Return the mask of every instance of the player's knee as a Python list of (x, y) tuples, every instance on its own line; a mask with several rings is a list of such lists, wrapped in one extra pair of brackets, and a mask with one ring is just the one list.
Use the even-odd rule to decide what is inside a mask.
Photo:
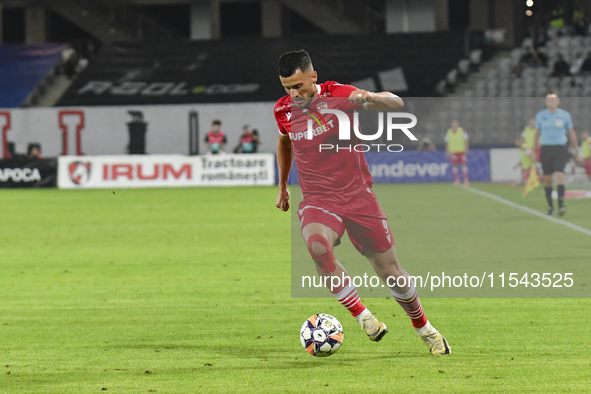
[(308, 249), (315, 263), (322, 269), (326, 272), (333, 272), (336, 268), (334, 261), (335, 261), (334, 252), (333, 254), (332, 248), (327, 239), (323, 236), (319, 234), (314, 234), (308, 238)]
[(312, 256), (320, 256), (326, 254), (328, 251), (326, 247), (322, 244), (316, 241), (314, 241), (309, 245), (309, 249)]

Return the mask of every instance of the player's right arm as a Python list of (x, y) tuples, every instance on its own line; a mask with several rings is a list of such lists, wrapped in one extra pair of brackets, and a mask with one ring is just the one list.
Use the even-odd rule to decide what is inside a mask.
[(291, 141), (288, 135), (280, 134), (278, 138), (277, 147), (277, 155), (279, 191), (276, 203), (276, 207), (285, 212), (289, 210), (290, 205), (289, 200), (290, 196), (288, 186), (288, 179), (292, 163), (292, 146)]

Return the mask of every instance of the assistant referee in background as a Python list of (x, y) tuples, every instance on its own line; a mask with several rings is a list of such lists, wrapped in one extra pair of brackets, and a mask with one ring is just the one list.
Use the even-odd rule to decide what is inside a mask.
[(552, 196), (552, 186), (553, 176), (555, 173), (556, 177), (559, 207), (558, 214), (561, 216), (566, 213), (566, 208), (564, 204), (564, 196), (565, 192), (564, 181), (564, 169), (568, 160), (567, 131), (570, 135), (570, 143), (576, 153), (578, 146), (576, 133), (574, 129), (571, 115), (566, 111), (559, 108), (560, 101), (557, 92), (551, 92), (546, 95), (546, 103), (547, 109), (538, 112), (536, 116), (536, 133), (534, 141), (536, 150), (540, 134), (541, 136), (541, 149), (540, 160), (542, 165), (546, 198), (549, 206), (548, 211), (548, 215), (553, 215), (554, 211)]

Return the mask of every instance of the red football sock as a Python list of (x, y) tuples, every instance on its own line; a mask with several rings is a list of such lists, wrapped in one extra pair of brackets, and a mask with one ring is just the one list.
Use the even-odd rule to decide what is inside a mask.
[[(417, 294), (414, 284), (411, 279), (411, 285), (409, 291), (405, 294), (401, 294), (394, 292), (394, 290), (390, 289), (392, 294), (395, 299), (405, 311), (407, 315), (411, 318), (412, 323), (415, 328), (418, 328), (423, 326), (427, 323), (427, 319), (423, 311), (423, 309)], [(409, 280), (411, 278), (407, 277)]]

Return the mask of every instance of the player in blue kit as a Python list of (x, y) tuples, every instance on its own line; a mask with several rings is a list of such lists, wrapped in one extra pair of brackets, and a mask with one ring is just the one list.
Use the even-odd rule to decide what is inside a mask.
[(535, 147), (537, 150), (539, 138), (541, 135), (541, 148), (540, 161), (542, 165), (545, 190), (547, 200), (549, 206), (548, 211), (548, 215), (552, 215), (554, 212), (552, 197), (552, 183), (554, 173), (556, 178), (559, 207), (558, 214), (561, 216), (566, 213), (566, 208), (564, 204), (564, 196), (565, 192), (564, 181), (564, 168), (568, 160), (567, 133), (570, 135), (570, 143), (576, 153), (578, 147), (576, 131), (574, 129), (571, 115), (566, 111), (559, 108), (560, 101), (557, 92), (549, 92), (546, 97), (546, 103), (547, 109), (538, 112), (536, 116), (536, 135), (534, 139)]

